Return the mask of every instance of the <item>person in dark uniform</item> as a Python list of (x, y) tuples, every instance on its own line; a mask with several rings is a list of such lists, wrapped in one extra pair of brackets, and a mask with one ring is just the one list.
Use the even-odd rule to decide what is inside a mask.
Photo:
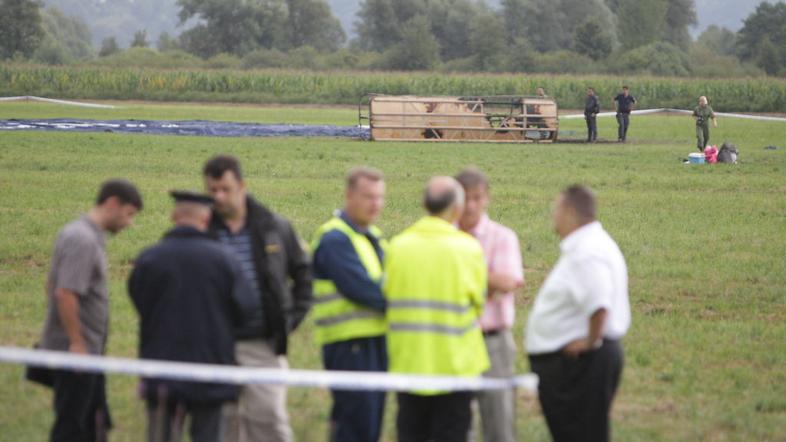
[(618, 94), (613, 100), (613, 104), (616, 110), (616, 116), (618, 124), (618, 141), (624, 143), (626, 140), (626, 136), (629, 125), (629, 119), (631, 111), (633, 110), (637, 101), (629, 92), (629, 86), (622, 86), (622, 93)]
[[(128, 291), (140, 318), (139, 354), (141, 358), (148, 359), (229, 365), (235, 365), (234, 347), (235, 343), (234, 332), (243, 322), (242, 311), (246, 305), (254, 302), (253, 293), (243, 277), (239, 262), (218, 242), (209, 237), (206, 232), (211, 215), (212, 197), (193, 193), (172, 191), (176, 204), (172, 216), (175, 225), (158, 244), (143, 251), (137, 259), (128, 283)], [(193, 442), (211, 442), (223, 440), (222, 404), (237, 399), (239, 388), (233, 385), (147, 378), (142, 381), (141, 393), (147, 402), (148, 420), (148, 442), (180, 440), (186, 415), (190, 416), (190, 435)]]
[(596, 117), (600, 110), (599, 101), (595, 93), (594, 88), (590, 87), (587, 90), (587, 98), (586, 98), (584, 114), (588, 130), (588, 135), (587, 142), (595, 142), (597, 139), (597, 126)]

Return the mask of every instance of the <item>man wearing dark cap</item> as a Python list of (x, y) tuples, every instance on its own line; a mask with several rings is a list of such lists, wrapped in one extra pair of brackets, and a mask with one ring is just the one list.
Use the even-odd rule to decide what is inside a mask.
[[(111, 179), (102, 184), (94, 207), (86, 214), (65, 226), (57, 237), (46, 287), (49, 302), (40, 348), (83, 354), (100, 355), (104, 353), (108, 334), (109, 306), (106, 243), (106, 233), (116, 234), (130, 225), (137, 212), (143, 208), (142, 199), (136, 187), (125, 179)], [(51, 377), (54, 399), (55, 419), (50, 436), (51, 441), (104, 441), (111, 426), (105, 391), (105, 377), (101, 374), (56, 370)]]
[[(213, 201), (209, 196), (193, 193), (172, 191), (176, 203), (171, 218), (175, 225), (158, 244), (142, 252), (137, 259), (128, 283), (128, 290), (140, 318), (140, 358), (147, 359), (229, 365), (235, 364), (234, 349), (234, 329), (244, 321), (242, 312), (256, 301), (241, 273), (240, 265), (228, 251), (206, 234)], [(222, 405), (237, 398), (238, 386), (147, 378), (142, 381), (142, 395), (147, 402), (148, 418), (148, 442), (180, 441), (186, 415), (191, 417), (190, 435), (193, 442), (221, 441), (223, 432)]]
[[(489, 368), (489, 360), (478, 320), (483, 310), (487, 281), (487, 272), (482, 249), (477, 240), (453, 225), (461, 216), (465, 201), (463, 187), (452, 177), (435, 177), (429, 181), (424, 197), (424, 207), (428, 214), (392, 240), (386, 256), (384, 291), (387, 302), (386, 318), (388, 326), (387, 341), (390, 373), (477, 377)], [(412, 391), (397, 394), (399, 408), (396, 423), (399, 441), (466, 441), (472, 417), (470, 392)]]

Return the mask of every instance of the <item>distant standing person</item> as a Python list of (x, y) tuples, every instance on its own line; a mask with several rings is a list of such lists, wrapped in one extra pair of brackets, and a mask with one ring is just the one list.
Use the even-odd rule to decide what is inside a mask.
[(709, 120), (711, 119), (713, 123), (713, 127), (717, 128), (717, 121), (713, 109), (709, 104), (706, 96), (700, 96), (698, 102), (698, 106), (694, 109), (693, 116), (696, 120), (696, 127), (697, 147), (700, 152), (704, 152), (710, 138)]
[[(225, 365), (234, 365), (235, 328), (242, 323), (243, 305), (253, 305), (255, 301), (237, 260), (224, 248), (206, 234), (211, 214), (212, 197), (194, 193), (172, 191), (175, 205), (171, 218), (175, 225), (159, 243), (143, 251), (136, 260), (128, 282), (128, 291), (139, 316), (139, 357), (147, 359)], [(186, 416), (190, 417), (190, 437), (193, 442), (212, 442), (222, 440), (222, 407), (225, 402), (236, 400), (240, 388), (234, 385), (148, 378), (142, 380), (142, 394), (147, 403), (148, 429), (147, 442), (180, 441)]]
[[(230, 248), (241, 264), (243, 272), (260, 302), (245, 313), (251, 319), (236, 333), (236, 361), (242, 366), (287, 369), (288, 363), (286, 357), (289, 334), (296, 330), (310, 309), (312, 301), (312, 277), (309, 258), (295, 230), (286, 219), (266, 208), (248, 193), (239, 162), (234, 156), (220, 155), (209, 160), (204, 166), (203, 173), (206, 188), (216, 202), (209, 228), (209, 234)], [(226, 439), (230, 442), (247, 442), (251, 441), (284, 442), (293, 440), (286, 405), (286, 386), (274, 384), (256, 384), (243, 387), (237, 404), (229, 404), (224, 408), (227, 415)]]
[[(487, 377), (506, 378), (515, 375), (516, 347), (511, 329), (515, 315), (515, 290), (524, 286), (524, 276), (519, 242), (515, 232), (489, 218), (487, 210), (490, 201), (489, 184), (486, 175), (476, 168), (466, 168), (455, 177), (465, 190), (465, 208), (458, 224), (461, 230), (473, 235), (483, 248), (487, 269), (487, 293), (486, 306), (479, 320), (491, 365), (490, 369), (483, 374)], [(484, 442), (515, 442), (515, 393), (512, 389), (479, 392), (478, 399)]]
[(626, 140), (627, 131), (629, 127), (630, 115), (631, 112), (634, 108), (637, 101), (629, 92), (629, 87), (626, 85), (622, 87), (622, 93), (618, 94), (612, 101), (616, 111), (616, 117), (618, 124), (618, 141), (624, 143)]
[(594, 88), (590, 87), (587, 90), (587, 94), (584, 112), (588, 130), (588, 135), (587, 142), (595, 142), (597, 139), (597, 123), (596, 119), (597, 115), (600, 111), (600, 106), (598, 98), (596, 95)]
[(526, 332), (526, 345), (532, 369), (539, 377), (538, 392), (540, 403), (553, 439), (557, 442), (604, 442), (610, 439), (609, 411), (621, 376), (623, 364), (622, 338), (628, 330), (631, 320), (628, 292), (628, 277), (625, 259), (615, 242), (596, 219), (596, 201), (593, 193), (585, 186), (571, 186), (560, 194), (554, 203), (553, 216), (554, 229), (561, 239), (561, 256), (540, 289), (529, 317)]
[[(109, 307), (106, 243), (105, 233), (117, 234), (130, 225), (137, 212), (143, 208), (142, 199), (136, 187), (128, 181), (115, 179), (103, 182), (94, 207), (85, 215), (65, 226), (57, 237), (46, 287), (48, 299), (48, 308), (41, 341), (42, 349), (97, 355), (104, 354), (108, 335)], [(112, 424), (106, 398), (104, 374), (55, 369), (53, 377), (55, 419), (50, 436), (50, 441), (105, 441)]]

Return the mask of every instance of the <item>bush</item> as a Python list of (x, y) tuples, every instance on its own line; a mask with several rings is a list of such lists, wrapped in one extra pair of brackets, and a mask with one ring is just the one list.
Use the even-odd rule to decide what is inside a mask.
[(655, 75), (676, 76), (687, 76), (690, 71), (689, 61), (686, 53), (672, 44), (663, 42), (656, 42), (629, 51), (611, 58), (618, 60), (618, 66), (622, 72), (631, 73), (647, 73)]
[(286, 67), (288, 62), (286, 55), (277, 49), (257, 49), (246, 54), (242, 59), (242, 67), (246, 69), (261, 68), (277, 68)]
[(189, 68), (202, 67), (204, 64), (202, 60), (195, 56), (180, 50), (175, 50), (167, 51), (162, 53), (150, 48), (134, 47), (121, 52), (105, 57), (94, 60), (93, 63), (98, 65), (116, 67), (165, 68)]
[(219, 69), (237, 69), (242, 66), (242, 62), (240, 58), (232, 54), (221, 53), (212, 57), (205, 61), (204, 65), (208, 68)]
[(542, 73), (591, 73), (594, 69), (593, 60), (585, 55), (579, 54), (571, 51), (561, 50), (562, 51), (549, 52), (536, 55), (534, 61), (534, 65), (531, 71)]
[(61, 65), (69, 63), (72, 59), (67, 49), (57, 41), (48, 36), (35, 51), (32, 56), (32, 59), (37, 62), (49, 65)]

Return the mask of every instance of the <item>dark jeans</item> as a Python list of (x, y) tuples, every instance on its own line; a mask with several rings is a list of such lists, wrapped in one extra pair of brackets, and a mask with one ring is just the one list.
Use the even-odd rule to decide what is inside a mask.
[(398, 435), (398, 442), (466, 442), (472, 418), (471, 403), (473, 396), (472, 392), (455, 392), (446, 394), (425, 396), (399, 392), (397, 396), (399, 409), (396, 422)]
[(618, 125), (618, 139), (625, 141), (628, 128), (629, 128), (630, 117), (629, 113), (620, 112), (616, 114)]
[[(380, 439), (385, 401), (385, 391), (365, 391), (331, 390), (333, 405), (331, 413), (330, 440), (340, 442), (376, 442)], [(386, 341), (384, 336), (355, 339), (323, 345), (322, 350), (324, 367), (328, 370), (383, 372), (387, 370), (387, 360)]]
[(83, 373), (61, 370), (54, 370), (53, 375), (54, 409), (56, 414), (55, 421), (50, 434), (50, 441), (84, 442), (106, 441), (108, 432), (111, 427), (111, 418), (106, 400), (105, 379), (103, 374)]
[(190, 416), (190, 423), (189, 434), (192, 442), (218, 442), (223, 440), (222, 403), (200, 404), (187, 404), (183, 402), (169, 401), (164, 401), (157, 403), (148, 400), (147, 405), (148, 425), (147, 438), (148, 442), (178, 442), (183, 440), (183, 431), (186, 415)]
[(593, 141), (597, 140), (597, 125), (596, 116), (585, 115), (585, 119), (587, 124), (588, 134), (587, 141)]
[(604, 340), (603, 345), (597, 350), (585, 353), (576, 358), (569, 357), (559, 352), (529, 356), (532, 369), (539, 377), (538, 391), (540, 403), (554, 442), (607, 442), (610, 438), (609, 412), (620, 379), (623, 365), (623, 351), (618, 341)]

